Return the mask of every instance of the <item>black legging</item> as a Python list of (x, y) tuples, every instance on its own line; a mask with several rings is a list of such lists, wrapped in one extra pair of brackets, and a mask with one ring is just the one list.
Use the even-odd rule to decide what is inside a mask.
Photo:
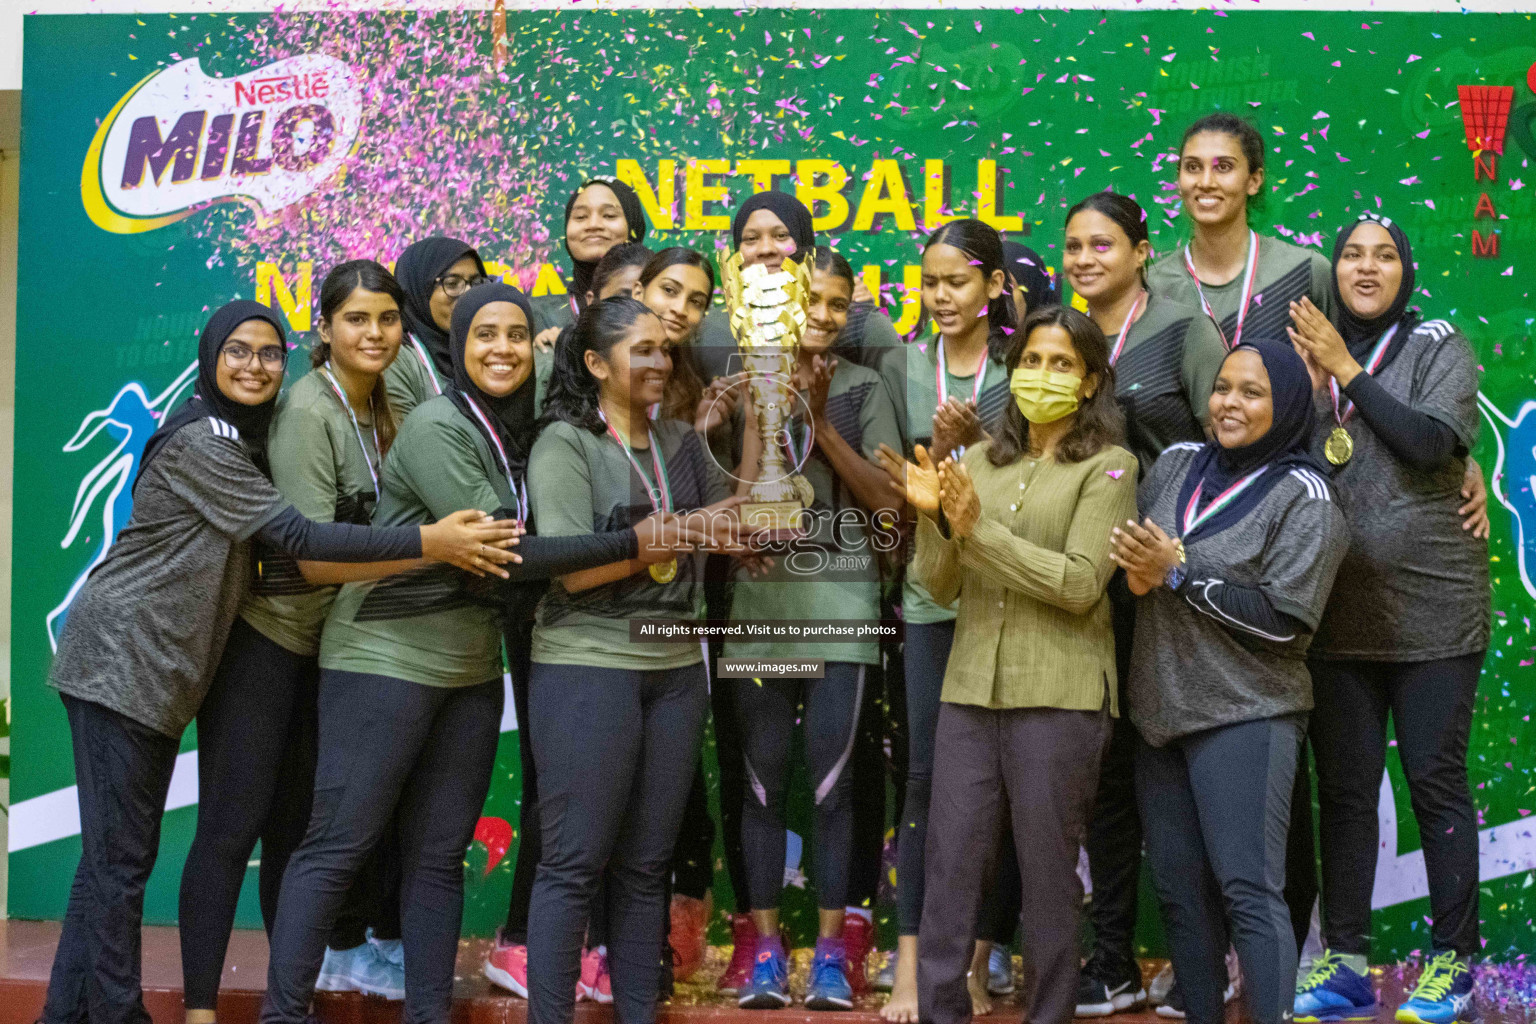
[(1339, 952), (1369, 955), (1379, 825), (1376, 808), (1386, 756), (1389, 714), (1422, 844), (1429, 889), (1432, 948), (1468, 957), (1480, 955), (1478, 904), (1479, 858), (1478, 826), (1467, 777), (1467, 750), (1477, 687), (1485, 651), (1459, 657), (1418, 663), (1310, 660), (1315, 702), (1310, 728), (1319, 781), (1323, 867), (1323, 917), (1326, 945)]
[(806, 752), (814, 804), (813, 862), (819, 908), (842, 911), (847, 902), (852, 835), (852, 774), (849, 770), (869, 666), (827, 661), (822, 679), (767, 679), (742, 681), (735, 687), (740, 720), (743, 725), (748, 789), (743, 808), (742, 841), (747, 858), (752, 910), (777, 909), (781, 900), (786, 856), (785, 799), (790, 774), (791, 744), (797, 719), (804, 723)]
[(954, 620), (929, 624), (908, 623), (905, 628), (904, 665), (908, 751), (907, 782), (899, 829), (897, 884), (898, 921), (900, 935), (917, 936), (925, 895), (923, 880), (928, 818), (933, 774), (934, 746), (943, 680), (954, 636)]
[(518, 726), (520, 798), (517, 829), (518, 843), (507, 917), (502, 932), (503, 942), (526, 944), (529, 906), (536, 870), (541, 854), (542, 843), (537, 808), (538, 798), (537, 775), (529, 726), (528, 683), (530, 667), (531, 636), (533, 624), (532, 620), (520, 620), (509, 626), (506, 645), (512, 682), (512, 691)]
[[(316, 657), (295, 654), (265, 636), (243, 619), (237, 618), (198, 717), (199, 798), (197, 828), (180, 877), (179, 918), (186, 1008), (214, 1010), (238, 898), (257, 839), (262, 841), (258, 888), (263, 923), (271, 936), (281, 883), (290, 856), (302, 841), (310, 819), (317, 753), (318, 662)], [(377, 846), (351, 889), (327, 943), (335, 950), (361, 945), (370, 927), (378, 939), (399, 939), (398, 862), (397, 845), (388, 839)]]
[(319, 755), (311, 824), (284, 877), (272, 939), (267, 989), (260, 1018), (263, 1024), (303, 1024), (330, 929), (350, 885), (370, 852), (397, 819), (402, 869), (401, 907), (405, 950), (406, 996), (403, 1019), (408, 1024), (439, 1024), (449, 1019), (463, 904), (463, 858), (488, 792), (499, 737), (504, 688), (500, 677), (469, 687), (432, 687), (390, 677), (327, 669), (322, 672), (319, 703)]
[(241, 619), (237, 617), (211, 685), (197, 716), (199, 795), (197, 827), (181, 876), (179, 918), (186, 1008), (214, 1010), (239, 894), (258, 837), (262, 845), (259, 884), (260, 907), (269, 936), (272, 930), (283, 873), (309, 822), (316, 758), (316, 706), (319, 671), (316, 657), (293, 654)]
[(542, 850), (529, 916), (529, 1020), (535, 1024), (570, 1024), (574, 1016), (574, 989), (579, 976), (581, 946), (600, 878), (607, 869), (608, 951), (616, 1020), (621, 1024), (643, 1024), (654, 1020), (666, 908), (666, 879), (679, 824), (695, 770), (708, 700), (702, 665), (647, 671), (535, 663), (530, 674), (528, 721), (539, 771)]

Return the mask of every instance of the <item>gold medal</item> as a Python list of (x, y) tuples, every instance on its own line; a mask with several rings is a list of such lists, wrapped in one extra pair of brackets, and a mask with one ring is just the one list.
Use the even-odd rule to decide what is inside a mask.
[(1324, 447), (1324, 453), (1329, 462), (1337, 466), (1342, 466), (1349, 462), (1353, 453), (1353, 441), (1343, 425), (1335, 427), (1328, 437)]
[(655, 563), (649, 566), (649, 573), (653, 580), (660, 584), (668, 584), (676, 578), (678, 571), (678, 560), (674, 558), (664, 563)]

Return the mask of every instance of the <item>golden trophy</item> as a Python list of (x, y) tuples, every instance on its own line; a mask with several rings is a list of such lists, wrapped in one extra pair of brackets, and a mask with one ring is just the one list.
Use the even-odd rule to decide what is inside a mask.
[(786, 449), (793, 447), (791, 429), (794, 405), (799, 399), (792, 382), (799, 344), (806, 325), (810, 290), (810, 273), (806, 264), (785, 258), (779, 271), (761, 263), (742, 269), (743, 255), (738, 251), (724, 261), (722, 275), (732, 331), (742, 355), (762, 449), (758, 479), (749, 487), (749, 501), (739, 509), (741, 520), (752, 532), (771, 540), (783, 540), (800, 534), (799, 514), (814, 500), (814, 488), (786, 461)]

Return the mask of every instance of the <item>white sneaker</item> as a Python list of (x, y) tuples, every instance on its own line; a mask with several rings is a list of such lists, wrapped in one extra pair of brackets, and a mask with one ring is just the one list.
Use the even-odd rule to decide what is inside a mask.
[(348, 950), (339, 951), (327, 948), (321, 970), (316, 982), (316, 989), (323, 991), (354, 991), (394, 1001), (404, 1000), (405, 994), (404, 975), (402, 969), (389, 962), (371, 944), (366, 943)]

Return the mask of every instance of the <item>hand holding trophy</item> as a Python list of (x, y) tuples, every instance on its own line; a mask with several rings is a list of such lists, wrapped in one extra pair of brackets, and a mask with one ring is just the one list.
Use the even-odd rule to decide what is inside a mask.
[(741, 522), (764, 540), (783, 540), (798, 535), (796, 517), (813, 501), (814, 488), (788, 464), (785, 455), (797, 396), (792, 383), (797, 351), (806, 324), (811, 275), (805, 264), (786, 257), (777, 271), (762, 263), (743, 268), (743, 254), (738, 250), (723, 262), (722, 279), (733, 332), (742, 355), (763, 452), (757, 480), (749, 487), (748, 502), (740, 507)]

